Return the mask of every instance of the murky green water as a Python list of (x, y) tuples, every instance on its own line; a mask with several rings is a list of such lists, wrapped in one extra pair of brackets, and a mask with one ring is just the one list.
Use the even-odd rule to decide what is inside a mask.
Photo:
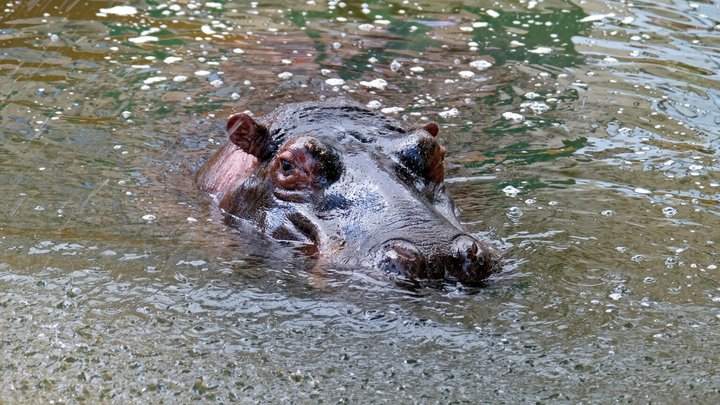
[[(720, 333), (720, 165), (719, 2), (521, 1), (500, 4), (487, 1), (246, 2), (146, 1), (129, 8), (105, 1), (10, 1), (0, 7), (0, 349), (0, 403), (185, 403), (191, 401), (293, 403), (449, 402), (710, 403), (720, 399), (719, 353)], [(199, 162), (224, 141), (223, 120), (232, 111), (270, 112), (280, 103), (344, 94), (366, 103), (374, 100), (410, 123), (425, 117), (441, 123), (452, 192), (470, 229), (498, 240), (517, 263), (480, 291), (430, 290), (410, 294), (360, 272), (316, 278), (310, 262), (289, 252), (274, 252), (260, 237), (229, 231), (189, 178)]]

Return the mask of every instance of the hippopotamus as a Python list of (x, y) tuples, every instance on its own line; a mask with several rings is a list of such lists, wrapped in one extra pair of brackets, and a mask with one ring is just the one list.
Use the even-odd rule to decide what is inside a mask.
[(437, 142), (439, 126), (432, 122), (409, 127), (349, 99), (330, 99), (325, 101), (287, 104), (258, 120), (244, 113), (233, 113), (227, 120), (228, 142), (212, 155), (197, 172), (195, 180), (198, 187), (212, 196), (217, 203), (227, 224), (237, 228), (251, 224), (270, 239), (307, 248), (316, 256), (333, 265), (370, 269), (413, 283), (428, 280), (477, 285), (501, 267), (499, 255), (489, 242), (480, 240), (464, 230), (457, 217), (458, 212), (444, 185), (444, 158), (447, 150)]

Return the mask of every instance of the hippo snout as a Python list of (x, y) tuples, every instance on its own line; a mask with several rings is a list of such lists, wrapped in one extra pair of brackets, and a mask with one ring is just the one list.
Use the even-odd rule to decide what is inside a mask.
[(497, 256), (492, 248), (469, 235), (463, 234), (455, 238), (445, 245), (435, 246), (425, 251), (410, 242), (403, 240), (391, 241), (385, 244), (385, 249), (380, 252), (377, 267), (388, 273), (400, 275), (411, 280), (433, 279), (468, 284), (479, 284), (499, 268)]

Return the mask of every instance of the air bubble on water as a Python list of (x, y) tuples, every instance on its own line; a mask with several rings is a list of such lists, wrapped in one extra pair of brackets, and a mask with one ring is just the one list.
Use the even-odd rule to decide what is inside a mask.
[(551, 201), (547, 203), (549, 204), (547, 205), (553, 206), (557, 206), (559, 203), (556, 201)]
[(397, 60), (393, 60), (390, 65), (390, 69), (394, 72), (397, 72), (403, 65), (399, 62)]
[(472, 79), (475, 75), (475, 73), (471, 71), (461, 71), (457, 73), (461, 78), (466, 79)]
[(143, 216), (142, 215), (142, 219), (146, 221), (152, 221), (156, 219), (156, 216), (152, 214), (147, 214)]
[(110, 14), (121, 16), (127, 16), (132, 15), (137, 13), (137, 8), (130, 6), (116, 6), (109, 8), (100, 8), (98, 15), (103, 16)]
[(511, 185), (507, 185), (509, 186), (504, 187), (502, 191), (509, 197), (515, 197), (519, 194), (521, 190), (520, 190), (515, 187)]
[(141, 32), (140, 35), (145, 36), (150, 34), (159, 32), (161, 31), (160, 28), (154, 27), (152, 27), (148, 29)]
[(114, 150), (118, 150), (122, 148), (122, 145), (114, 145), (113, 148)]
[(617, 246), (619, 247), (615, 247), (615, 250), (621, 253), (625, 253), (629, 251), (630, 250), (626, 247), (622, 246)]
[(535, 114), (541, 114), (549, 110), (550, 107), (545, 103), (543, 102), (536, 101), (533, 101), (529, 102), (521, 103), (520, 107), (523, 109), (529, 108)]
[(525, 119), (523, 115), (516, 113), (507, 111), (509, 112), (502, 113), (502, 117), (507, 120), (517, 122), (521, 122)]
[(382, 107), (382, 103), (380, 101), (376, 100), (369, 101), (366, 105), (369, 109), (374, 110), (378, 109)]
[(537, 47), (533, 49), (528, 51), (529, 53), (540, 54), (548, 54), (552, 52), (552, 48), (546, 47)]
[(375, 26), (371, 24), (366, 23), (364, 24), (360, 24), (357, 28), (363, 31), (370, 31), (374, 29), (375, 27)]
[(631, 257), (631, 261), (638, 263), (642, 262), (646, 260), (645, 256), (643, 255), (638, 254)]
[(678, 212), (675, 208), (671, 207), (664, 207), (662, 210), (663, 214), (668, 218), (670, 218), (676, 215)]
[(131, 117), (132, 113), (129, 111), (123, 111), (121, 114), (124, 119), (127, 119)]
[(524, 200), (525, 204), (530, 205), (535, 204), (537, 201), (535, 199), (529, 198), (529, 199)]
[(224, 83), (223, 81), (219, 79), (215, 79), (210, 82), (210, 85), (217, 88), (221, 87)]
[(129, 38), (128, 41), (129, 41), (136, 44), (140, 44), (148, 42), (154, 42), (159, 41), (159, 38), (155, 36), (138, 36), (140, 37)]
[(287, 72), (283, 72), (279, 74), (278, 73), (278, 78), (285, 80), (289, 79), (294, 76), (293, 75), (291, 72), (289, 72), (285, 71)]
[(673, 268), (677, 262), (677, 258), (673, 257), (669, 257), (665, 259), (665, 264), (667, 268)]
[(195, 267), (201, 266), (207, 263), (203, 260), (195, 260), (189, 261), (181, 260), (176, 263), (176, 266), (183, 265), (189, 265)]
[(615, 214), (613, 210), (605, 210), (601, 212), (601, 215), (606, 217), (610, 217), (614, 215)]
[(186, 219), (189, 223), (193, 223), (198, 222), (198, 220), (192, 217), (187, 217)]
[(384, 114), (397, 114), (405, 110), (401, 107), (385, 107), (387, 108), (382, 108), (381, 111)]
[(453, 117), (457, 117), (459, 114), (459, 110), (456, 108), (452, 108), (438, 113), (441, 117), (446, 118)]
[(484, 60), (480, 59), (482, 60), (477, 60), (470, 62), (470, 66), (478, 70), (485, 70), (491, 67), (493, 63), (491, 63), (486, 60)]
[(622, 296), (622, 294), (620, 293), (615, 292), (608, 295), (612, 300), (619, 300)]
[(381, 90), (385, 90), (385, 89), (387, 85), (388, 84), (386, 80), (379, 78), (377, 78), (371, 81), (360, 81), (359, 84), (364, 87), (376, 89)]
[(425, 71), (426, 70), (422, 67), (419, 66), (415, 66), (410, 68), (410, 71), (414, 73), (421, 73)]
[(167, 77), (163, 76), (154, 76), (156, 77), (151, 77), (144, 80), (143, 83), (147, 84), (151, 84), (156, 83), (167, 80)]
[(647, 284), (651, 284), (656, 282), (656, 279), (653, 277), (645, 277), (643, 280), (644, 283)]
[(337, 49), (336, 50), (341, 48), (342, 46), (342, 44), (338, 42), (334, 42), (332, 45), (333, 49)]
[(232, 92), (230, 96), (231, 100), (236, 101), (242, 96), (236, 92)]
[(35, 207), (34, 210), (37, 211), (44, 211), (45, 209), (45, 208), (39, 205)]
[(640, 194), (650, 194), (653, 193), (649, 190), (643, 188), (639, 188), (639, 187), (634, 189), (634, 192)]
[(512, 219), (519, 218), (524, 214), (522, 210), (518, 207), (510, 207), (507, 212), (506, 215), (510, 218)]

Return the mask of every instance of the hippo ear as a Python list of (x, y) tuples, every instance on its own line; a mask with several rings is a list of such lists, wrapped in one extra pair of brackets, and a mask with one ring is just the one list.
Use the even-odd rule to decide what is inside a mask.
[(232, 143), (239, 147), (245, 152), (254, 156), (262, 161), (267, 157), (269, 150), (269, 139), (267, 130), (263, 125), (258, 123), (249, 116), (242, 113), (237, 113), (230, 116), (227, 123), (227, 131), (229, 139)]
[(434, 137), (436, 137), (439, 132), (439, 127), (437, 123), (431, 122), (425, 125), (424, 124), (423, 129), (429, 133)]

